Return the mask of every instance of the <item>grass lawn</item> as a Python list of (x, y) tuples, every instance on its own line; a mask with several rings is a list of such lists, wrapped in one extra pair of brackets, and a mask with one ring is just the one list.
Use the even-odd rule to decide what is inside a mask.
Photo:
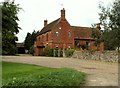
[(73, 69), (65, 68), (51, 68), (34, 65), (26, 64), (17, 63), (7, 62), (3, 62), (2, 65), (2, 76), (3, 86), (14, 86), (12, 85), (17, 86), (80, 86), (84, 83), (85, 79), (85, 73), (80, 72)]

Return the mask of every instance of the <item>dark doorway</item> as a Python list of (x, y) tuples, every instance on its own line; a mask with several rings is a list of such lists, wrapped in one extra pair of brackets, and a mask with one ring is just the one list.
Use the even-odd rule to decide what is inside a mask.
[(17, 49), (18, 54), (25, 54), (25, 52), (24, 43), (16, 43)]
[(18, 54), (25, 54), (25, 50), (24, 47), (18, 47)]

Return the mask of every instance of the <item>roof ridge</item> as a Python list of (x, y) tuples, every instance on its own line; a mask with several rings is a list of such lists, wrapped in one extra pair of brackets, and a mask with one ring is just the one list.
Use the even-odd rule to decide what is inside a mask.
[[(54, 24), (52, 28), (54, 28), (60, 22), (60, 18), (59, 18), (56, 20), (57, 22), (56, 23), (55, 25)], [(57, 21), (58, 20), (58, 21)]]
[(92, 27), (88, 27), (78, 26), (70, 26), (73, 27), (84, 28), (90, 28)]
[(51, 22), (44, 27), (42, 29), (38, 34), (39, 35), (45, 33), (52, 30), (50, 29), (56, 26), (55, 25), (59, 22), (58, 21), (61, 19), (59, 18)]

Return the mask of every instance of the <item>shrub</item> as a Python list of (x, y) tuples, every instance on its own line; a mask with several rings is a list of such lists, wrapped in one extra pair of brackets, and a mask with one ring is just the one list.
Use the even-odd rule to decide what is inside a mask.
[(65, 56), (68, 57), (72, 56), (75, 50), (73, 49), (69, 49), (65, 51)]
[[(58, 49), (56, 48), (46, 48), (42, 53), (41, 55), (44, 56), (52, 56), (53, 58), (54, 54), (55, 53), (55, 57), (58, 57)], [(60, 51), (60, 57), (64, 56), (63, 55), (63, 51), (61, 49)], [(54, 53), (54, 49), (55, 51)]]
[(54, 49), (50, 48), (48, 48), (44, 50), (41, 55), (44, 56), (53, 56)]
[(12, 46), (8, 48), (4, 50), (4, 48), (2, 51), (2, 55), (15, 55), (17, 52), (17, 48), (18, 47)]
[[(44, 56), (54, 56), (54, 50), (57, 50), (55, 52), (55, 56), (58, 56), (58, 49), (50, 48), (46, 48), (42, 53), (41, 55)], [(69, 50), (65, 50), (65, 56), (68, 57), (72, 56), (75, 50), (73, 49), (67, 49)], [(63, 53), (60, 49), (60, 56), (64, 56), (61, 54)]]

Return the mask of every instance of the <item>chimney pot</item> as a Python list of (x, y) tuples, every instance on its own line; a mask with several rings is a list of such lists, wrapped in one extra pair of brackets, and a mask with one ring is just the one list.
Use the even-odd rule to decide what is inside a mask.
[(96, 26), (99, 30), (101, 29), (100, 24), (101, 23), (97, 23)]
[(65, 18), (65, 11), (64, 7), (61, 11), (61, 19), (64, 20)]
[(47, 20), (44, 20), (44, 28), (47, 24)]

